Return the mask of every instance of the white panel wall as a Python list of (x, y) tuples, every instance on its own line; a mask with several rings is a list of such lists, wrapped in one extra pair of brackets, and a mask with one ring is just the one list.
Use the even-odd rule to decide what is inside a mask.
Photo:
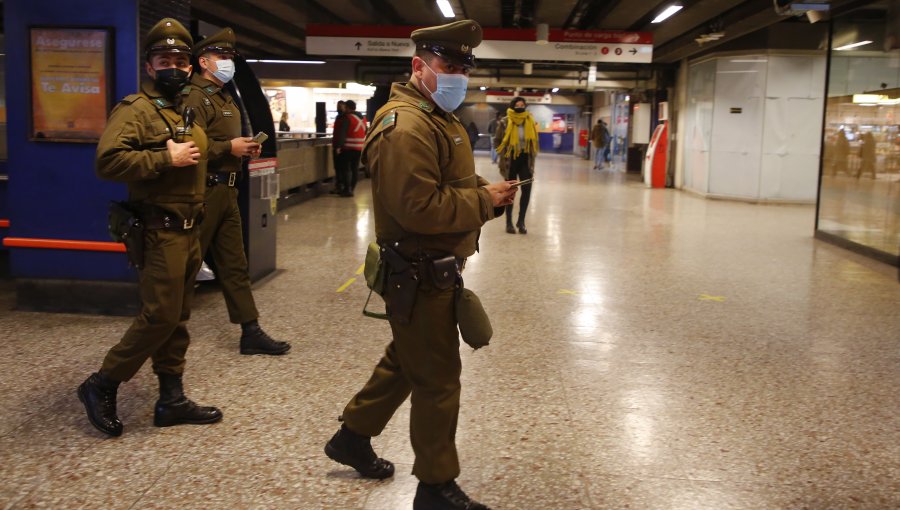
[[(719, 58), (717, 63), (712, 140), (711, 168), (709, 183), (709, 194), (738, 197), (757, 197), (759, 193), (760, 167), (762, 152), (762, 123), (764, 116), (764, 103), (767, 69), (765, 59), (739, 59)], [(740, 113), (732, 112), (737, 108)]]
[(684, 159), (683, 163), (684, 177), (684, 187), (704, 194), (708, 192), (708, 178), (709, 172), (715, 90), (715, 82), (716, 62), (713, 60), (689, 66), (688, 73), (688, 89), (684, 113), (685, 121), (684, 131), (681, 135), (681, 142), (684, 146)]
[(795, 201), (815, 201), (817, 194), (817, 189), (821, 134), (819, 129), (810, 129), (820, 124), (824, 109), (823, 87), (825, 75), (825, 59), (817, 57), (788, 57), (774, 56), (769, 58), (769, 66), (763, 137), (763, 144), (759, 194), (761, 198)]
[(684, 140), (684, 187), (704, 194), (754, 200), (815, 201), (817, 188), (822, 117), (824, 105), (825, 56), (793, 56), (745, 55), (720, 57), (690, 66)]

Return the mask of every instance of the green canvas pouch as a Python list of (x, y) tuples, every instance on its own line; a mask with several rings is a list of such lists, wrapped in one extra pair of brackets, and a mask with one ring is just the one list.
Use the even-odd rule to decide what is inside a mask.
[(455, 302), (455, 310), (459, 330), (464, 342), (476, 350), (488, 345), (493, 333), (492, 327), (489, 318), (476, 294), (467, 288), (460, 288), (456, 291)]

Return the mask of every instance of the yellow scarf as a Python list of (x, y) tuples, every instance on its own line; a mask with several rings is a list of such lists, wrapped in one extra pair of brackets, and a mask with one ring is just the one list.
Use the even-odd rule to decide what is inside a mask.
[[(538, 151), (538, 139), (535, 121), (529, 112), (516, 113), (512, 108), (507, 110), (507, 122), (506, 131), (497, 152), (503, 154), (508, 158), (513, 159), (519, 156), (523, 151), (529, 154), (536, 155)], [(524, 126), (525, 146), (521, 147), (518, 129), (519, 126)]]

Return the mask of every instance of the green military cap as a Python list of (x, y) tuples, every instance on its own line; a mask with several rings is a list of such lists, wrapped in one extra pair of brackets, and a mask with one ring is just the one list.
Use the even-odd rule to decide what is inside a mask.
[(204, 39), (200, 42), (194, 45), (192, 54), (196, 57), (209, 52), (233, 55), (237, 53), (235, 47), (236, 40), (233, 28), (227, 27), (220, 31)]
[(177, 20), (170, 18), (164, 18), (150, 29), (147, 35), (145, 46), (145, 52), (148, 56), (152, 53), (190, 53), (193, 40), (187, 29)]
[(482, 28), (478, 23), (472, 20), (462, 20), (443, 25), (418, 29), (412, 32), (411, 38), (416, 45), (416, 49), (429, 51), (443, 58), (466, 67), (474, 67), (475, 61), (472, 49), (480, 44), (483, 38)]

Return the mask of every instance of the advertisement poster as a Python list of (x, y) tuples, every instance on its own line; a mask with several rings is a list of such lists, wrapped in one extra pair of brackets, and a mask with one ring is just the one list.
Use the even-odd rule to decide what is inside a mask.
[(569, 129), (567, 115), (565, 114), (553, 114), (553, 118), (551, 126), (551, 131), (559, 133), (566, 133)]
[(47, 28), (31, 28), (31, 53), (32, 139), (42, 141), (95, 142), (99, 139), (105, 127), (110, 103), (110, 31), (102, 29)]

